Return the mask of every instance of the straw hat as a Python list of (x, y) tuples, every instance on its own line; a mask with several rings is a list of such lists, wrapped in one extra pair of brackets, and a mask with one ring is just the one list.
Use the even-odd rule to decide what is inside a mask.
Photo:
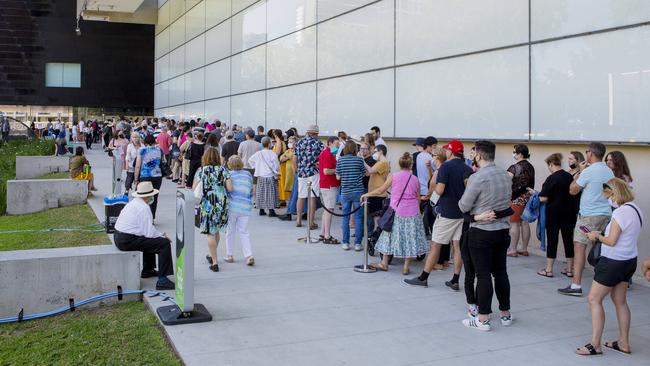
[(132, 193), (132, 196), (137, 197), (146, 197), (153, 196), (159, 193), (159, 190), (155, 189), (150, 181), (146, 181), (144, 182), (140, 182), (137, 186), (137, 187), (136, 191)]
[(309, 125), (307, 128), (306, 133), (320, 134), (319, 133), (319, 127), (316, 125)]

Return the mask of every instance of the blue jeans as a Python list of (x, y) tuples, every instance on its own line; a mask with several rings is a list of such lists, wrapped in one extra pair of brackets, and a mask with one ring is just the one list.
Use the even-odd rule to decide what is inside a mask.
[[(298, 178), (297, 173), (294, 178), (292, 191), (289, 200), (287, 204), (287, 209), (286, 213), (293, 215), (296, 215), (297, 207), (298, 193)], [(307, 205), (305, 204), (303, 209), (305, 214), (307, 211)]]
[[(342, 229), (343, 235), (342, 242), (350, 244), (350, 230), (349, 226), (350, 220), (348, 214), (353, 210), (357, 209), (361, 204), (360, 199), (363, 193), (361, 192), (356, 192), (352, 193), (345, 193), (341, 195), (341, 200), (344, 217), (343, 216)], [(354, 213), (355, 221), (355, 244), (361, 244), (363, 237), (363, 210), (359, 209)]]

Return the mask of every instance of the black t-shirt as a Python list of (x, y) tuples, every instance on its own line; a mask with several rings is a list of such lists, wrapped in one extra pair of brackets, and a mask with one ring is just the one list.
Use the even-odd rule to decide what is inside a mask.
[(576, 203), (577, 197), (569, 193), (570, 185), (573, 180), (571, 174), (563, 170), (559, 170), (549, 176), (543, 184), (540, 196), (549, 198), (546, 204), (546, 226), (558, 226), (565, 227), (575, 226), (577, 218), (577, 205)]
[(464, 179), (466, 175), (473, 171), (471, 168), (465, 164), (464, 159), (456, 159), (447, 160), (438, 170), (436, 183), (442, 183), (446, 185), (443, 193), (437, 203), (436, 210), (442, 217), (452, 219), (460, 219), (464, 217), (458, 205), (458, 203), (464, 193), (465, 189)]
[(224, 143), (221, 149), (221, 154), (224, 158), (224, 165), (226, 165), (229, 158), (234, 155), (237, 155), (238, 152), (239, 142), (233, 140), (228, 142)]
[[(377, 163), (376, 162), (372, 156), (368, 156), (367, 158), (364, 158), (364, 162), (369, 166), (371, 167), (375, 165)], [(364, 191), (367, 192), (368, 192), (368, 187), (370, 176), (364, 176), (363, 179)]]
[(266, 135), (261, 134), (261, 135), (259, 134), (254, 136), (254, 140), (259, 143), (261, 143), (262, 138), (266, 136)]

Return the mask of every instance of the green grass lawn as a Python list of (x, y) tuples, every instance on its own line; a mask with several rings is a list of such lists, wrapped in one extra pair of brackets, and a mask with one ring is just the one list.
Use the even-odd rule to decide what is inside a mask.
[[(88, 204), (51, 209), (32, 214), (13, 216), (0, 216), (0, 232), (16, 230), (83, 227), (91, 230), (96, 229), (102, 229), (102, 226), (88, 226), (99, 222)], [(106, 232), (24, 232), (20, 233), (0, 234), (0, 251), (32, 249), (56, 248), (111, 244)]]
[(80, 309), (74, 312), (48, 318), (18, 323), (0, 324), (0, 365), (181, 365), (180, 361), (173, 352), (165, 339), (154, 315), (146, 309), (143, 303), (137, 300), (93, 309)]
[(67, 172), (59, 172), (47, 174), (39, 177), (33, 178), (36, 179), (69, 179), (70, 177), (70, 173), (66, 171)]

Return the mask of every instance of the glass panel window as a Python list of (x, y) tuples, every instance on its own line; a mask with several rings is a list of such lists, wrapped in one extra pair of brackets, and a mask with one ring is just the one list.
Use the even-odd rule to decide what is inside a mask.
[(81, 64), (67, 63), (46, 63), (46, 87), (56, 87), (79, 88), (81, 87)]

